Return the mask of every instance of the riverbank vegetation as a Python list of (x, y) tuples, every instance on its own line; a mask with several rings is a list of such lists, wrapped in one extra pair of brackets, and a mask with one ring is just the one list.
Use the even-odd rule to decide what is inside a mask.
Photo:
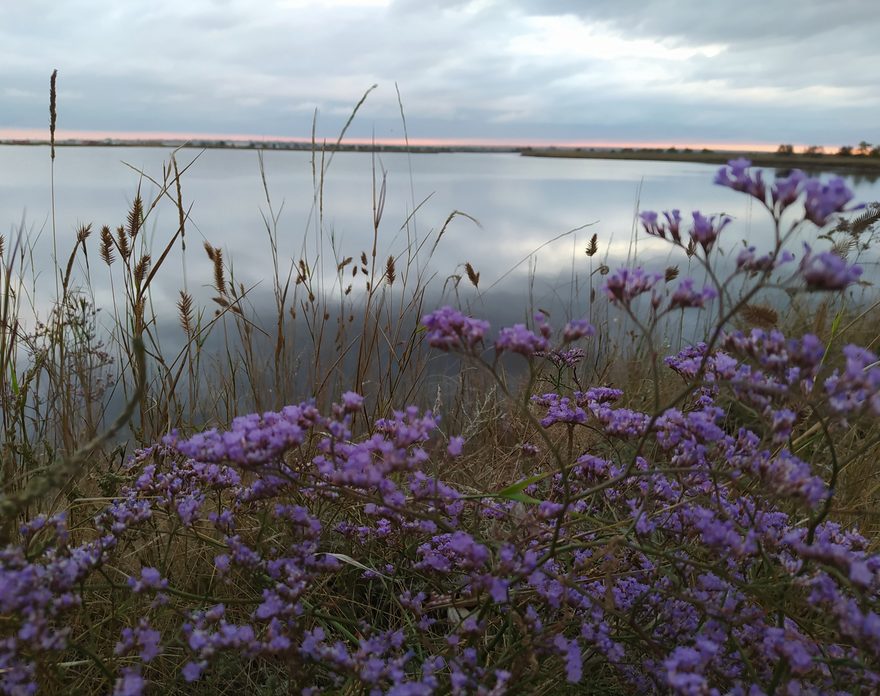
[(880, 149), (873, 147), (863, 151), (859, 148), (843, 146), (837, 152), (825, 153), (823, 148), (816, 146), (808, 147), (797, 153), (792, 145), (781, 145), (777, 152), (764, 152), (752, 151), (734, 152), (718, 150), (682, 148), (623, 148), (613, 149), (591, 148), (524, 148), (520, 153), (525, 156), (567, 158), (682, 162), (712, 164), (723, 164), (733, 157), (747, 158), (756, 166), (786, 170), (796, 168), (813, 172), (866, 173), (880, 172)]

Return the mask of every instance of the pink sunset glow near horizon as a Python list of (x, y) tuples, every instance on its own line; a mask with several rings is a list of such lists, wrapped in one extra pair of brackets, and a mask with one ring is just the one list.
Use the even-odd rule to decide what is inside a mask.
[[(615, 148), (683, 148), (737, 151), (768, 152), (775, 151), (778, 145), (769, 143), (721, 141), (708, 142), (668, 141), (557, 140), (536, 138), (523, 139), (461, 138), (425, 138), (413, 137), (408, 141), (411, 146), (442, 147), (467, 146), (508, 147)], [(256, 134), (202, 133), (162, 131), (110, 131), (57, 129), (55, 141), (76, 140), (137, 140), (178, 141), (199, 140), (245, 142), (310, 142), (310, 137), (297, 137)], [(48, 130), (30, 128), (0, 128), (0, 140), (49, 141)], [(402, 138), (369, 138), (347, 137), (342, 142), (349, 144), (368, 145), (372, 143), (379, 145), (405, 145), (407, 141)], [(338, 136), (318, 138), (323, 142), (335, 142)]]

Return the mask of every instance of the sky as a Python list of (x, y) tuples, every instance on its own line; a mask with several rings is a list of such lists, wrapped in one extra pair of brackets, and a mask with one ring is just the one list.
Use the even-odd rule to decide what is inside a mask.
[(314, 121), (318, 139), (335, 139), (365, 91), (375, 84), (348, 131), (355, 140), (395, 141), (404, 136), (401, 106), (412, 142), (701, 146), (774, 146), (779, 143), (838, 145), (880, 140), (880, 0), (495, 0), (229, 0), (0, 0), (0, 136), (46, 137), (48, 76), (58, 68), (58, 136), (170, 135), (309, 139)]

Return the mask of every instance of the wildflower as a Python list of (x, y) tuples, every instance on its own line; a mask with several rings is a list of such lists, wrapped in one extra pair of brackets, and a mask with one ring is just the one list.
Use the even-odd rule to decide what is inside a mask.
[(840, 177), (832, 177), (825, 185), (817, 179), (809, 179), (802, 185), (805, 193), (805, 204), (806, 218), (820, 227), (824, 226), (832, 215), (847, 210), (846, 205), (853, 197), (853, 193), (847, 186), (844, 180)]
[(766, 198), (766, 187), (763, 181), (762, 173), (759, 169), (753, 173), (751, 169), (751, 161), (744, 158), (739, 158), (730, 161), (724, 166), (719, 169), (714, 180), (716, 184), (727, 187), (733, 190), (749, 194), (763, 203)]
[(817, 254), (813, 254), (809, 245), (804, 243), (805, 253), (800, 266), (801, 271), (808, 288), (819, 290), (840, 290), (858, 281), (863, 272), (860, 266), (847, 264), (845, 260), (836, 254), (828, 251)]
[(690, 278), (684, 278), (670, 298), (669, 309), (695, 307), (700, 308), (704, 307), (706, 302), (711, 300), (717, 297), (717, 291), (710, 286), (706, 286), (700, 291), (694, 290), (694, 281)]
[(651, 290), (657, 282), (661, 280), (662, 276), (655, 273), (647, 273), (640, 267), (633, 269), (622, 268), (608, 276), (604, 286), (606, 294), (612, 302), (618, 302), (625, 306), (629, 305), (635, 297)]
[(567, 323), (563, 331), (563, 341), (570, 342), (585, 337), (591, 337), (595, 335), (595, 329), (586, 319), (576, 319)]
[(706, 217), (698, 211), (693, 211), (693, 225), (690, 234), (692, 239), (701, 245), (707, 255), (715, 243), (720, 233), (733, 219), (726, 215)]
[(471, 351), (482, 342), (489, 325), (486, 321), (468, 317), (449, 306), (445, 306), (421, 318), (423, 324), (428, 330), (427, 339), (430, 346), (446, 351), (461, 349)]
[(447, 448), (447, 453), (452, 457), (457, 457), (461, 455), (464, 443), (464, 438), (460, 436), (454, 436), (449, 439), (449, 442)]
[(536, 352), (549, 350), (550, 345), (548, 340), (545, 336), (537, 335), (522, 324), (516, 324), (511, 327), (506, 327), (500, 330), (495, 343), (495, 349), (498, 354), (506, 351), (518, 353), (526, 357), (532, 357)]

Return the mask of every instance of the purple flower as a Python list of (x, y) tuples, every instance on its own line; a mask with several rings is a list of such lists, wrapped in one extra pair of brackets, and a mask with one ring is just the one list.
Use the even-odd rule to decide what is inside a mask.
[(663, 212), (664, 221), (660, 221), (658, 214), (653, 211), (644, 211), (639, 214), (640, 219), (647, 234), (665, 239), (669, 238), (674, 243), (680, 245), (681, 241), (680, 227), (682, 219), (679, 209), (674, 209), (670, 211)]
[(846, 205), (853, 197), (853, 193), (847, 186), (844, 180), (840, 177), (832, 177), (825, 185), (819, 179), (809, 179), (803, 185), (803, 189), (806, 195), (805, 202), (806, 219), (810, 220), (820, 227), (824, 226), (833, 214), (846, 211)]
[(347, 391), (342, 394), (342, 404), (345, 411), (351, 413), (358, 411), (361, 407), (364, 401), (364, 397), (352, 391)]
[(704, 307), (706, 302), (711, 300), (717, 297), (717, 292), (712, 286), (706, 286), (701, 290), (697, 292), (694, 288), (694, 281), (690, 278), (684, 278), (670, 298), (669, 309), (695, 307), (700, 308)]
[(633, 269), (622, 268), (610, 274), (603, 286), (606, 294), (612, 302), (618, 302), (624, 305), (629, 305), (635, 297), (650, 291), (663, 276), (653, 273), (647, 273), (640, 267)]
[(708, 254), (718, 237), (721, 231), (733, 220), (727, 215), (705, 217), (698, 211), (693, 211), (693, 225), (690, 233), (693, 240), (701, 245), (706, 253)]
[(753, 246), (749, 246), (741, 251), (738, 255), (736, 261), (737, 268), (753, 272), (768, 271), (790, 262), (796, 257), (788, 250), (783, 250), (778, 256), (770, 253), (759, 256), (755, 253), (757, 249)]
[(766, 188), (762, 177), (762, 173), (759, 169), (753, 173), (750, 170), (752, 162), (744, 158), (739, 158), (730, 161), (724, 166), (719, 169), (714, 180), (716, 184), (727, 187), (733, 190), (746, 193), (763, 202), (766, 198)]
[(156, 590), (160, 590), (166, 588), (168, 584), (167, 580), (162, 579), (160, 573), (156, 568), (150, 567), (141, 567), (141, 574), (139, 580), (131, 576), (128, 580), (128, 584), (134, 593), (140, 593), (149, 589)]
[(562, 635), (557, 634), (554, 639), (554, 644), (559, 652), (563, 655), (566, 667), (566, 679), (568, 683), (580, 683), (582, 676), (582, 656), (580, 648), (576, 640), (568, 640)]
[(567, 323), (563, 332), (563, 341), (570, 342), (585, 337), (591, 337), (595, 335), (595, 328), (585, 319), (576, 319)]
[(586, 355), (585, 351), (580, 348), (571, 348), (564, 350), (536, 351), (535, 355), (546, 359), (559, 368), (563, 367), (574, 368)]
[(457, 457), (461, 455), (465, 441), (463, 437), (459, 436), (454, 436), (449, 439), (449, 442), (447, 448), (447, 453), (452, 457)]
[(197, 662), (190, 661), (182, 668), (182, 675), (187, 683), (191, 683), (197, 681), (200, 677), (204, 668), (204, 664)]
[(129, 667), (122, 670), (122, 674), (116, 681), (113, 693), (114, 696), (141, 696), (145, 687), (145, 682), (138, 667)]
[(526, 357), (532, 357), (536, 352), (549, 350), (550, 345), (548, 339), (531, 331), (523, 324), (515, 324), (514, 326), (502, 328), (499, 333), (495, 343), (495, 349), (498, 354), (507, 351), (521, 354)]
[(483, 340), (486, 332), (489, 328), (489, 323), (483, 320), (475, 319), (466, 316), (459, 311), (449, 306), (445, 306), (427, 315), (422, 318), (422, 324), (428, 329), (427, 336), (428, 343), (433, 347), (446, 351), (461, 349), (471, 353)]
[(800, 266), (803, 277), (808, 287), (815, 290), (840, 290), (858, 281), (863, 272), (861, 267), (857, 265), (850, 265), (842, 258), (836, 254), (829, 251), (813, 254), (810, 247), (805, 243), (805, 254)]
[(779, 210), (783, 210), (796, 201), (803, 189), (803, 185), (808, 179), (807, 175), (800, 170), (794, 169), (785, 177), (776, 179), (771, 189), (772, 200)]

